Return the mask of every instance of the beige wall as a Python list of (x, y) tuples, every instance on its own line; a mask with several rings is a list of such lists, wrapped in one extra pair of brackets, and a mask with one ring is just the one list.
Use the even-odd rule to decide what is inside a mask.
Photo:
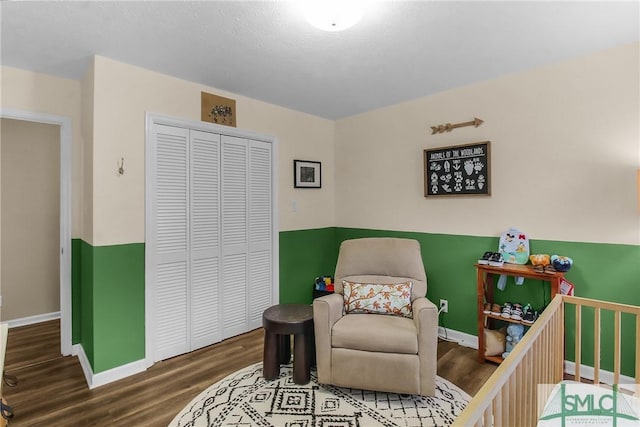
[(83, 79), (81, 83), (81, 106), (82, 110), (81, 123), (81, 131), (82, 137), (81, 168), (83, 180), (79, 183), (80, 187), (77, 192), (81, 194), (84, 202), (82, 206), (82, 236), (87, 243), (93, 243), (93, 162), (94, 102), (94, 62), (91, 61), (86, 71)]
[[(157, 73), (102, 57), (96, 57), (94, 62), (93, 131), (93, 245), (104, 245), (144, 241), (144, 163), (145, 111), (194, 120), (200, 120), (200, 91), (210, 92), (237, 100), (237, 127), (258, 133), (276, 136), (279, 141), (278, 173), (279, 189), (279, 229), (284, 230), (325, 227), (334, 225), (333, 134), (334, 122)], [(323, 188), (319, 190), (293, 190), (293, 159), (301, 157), (306, 160), (322, 161), (323, 165)], [(125, 169), (123, 177), (117, 174), (118, 163), (123, 156)], [(297, 212), (292, 212), (291, 204), (295, 200), (297, 204)]]
[(2, 119), (0, 147), (2, 160), (0, 171), (2, 185), (0, 191), (2, 201), (1, 244), (2, 248), (1, 271), (3, 306), (2, 321), (55, 312), (60, 310), (59, 262), (60, 198), (59, 184), (60, 180), (60, 133), (59, 126), (8, 119)]
[(6, 66), (1, 66), (0, 71), (0, 106), (4, 109), (11, 109), (71, 118), (72, 148), (71, 196), (72, 202), (72, 222), (71, 229), (72, 237), (82, 237), (82, 185), (82, 150), (81, 127), (81, 85), (79, 81), (65, 79)]
[[(518, 226), (536, 239), (640, 244), (640, 218), (637, 208), (636, 170), (640, 167), (640, 44), (636, 43), (557, 64), (464, 87), (341, 120), (336, 123), (336, 226), (455, 234), (495, 236), (511, 226)], [(423, 149), (476, 142), (491, 140), (492, 196), (486, 197), (423, 198)], [(430, 135), (430, 125), (468, 121), (475, 117), (485, 120), (483, 126), (457, 129), (445, 134)]]
[[(637, 244), (640, 238), (635, 177), (639, 164), (639, 43), (635, 43), (573, 60), (456, 89), (334, 122), (96, 56), (82, 83), (2, 66), (2, 107), (71, 117), (73, 134), (72, 233), (95, 245), (144, 242), (144, 115), (146, 111), (198, 121), (201, 90), (237, 99), (238, 128), (279, 137), (279, 230), (344, 226), (492, 236), (515, 224), (536, 238)], [(492, 197), (423, 198), (422, 150), (428, 148), (473, 142), (492, 140)], [(299, 158), (323, 162), (323, 188), (319, 190), (293, 189), (292, 161)], [(480, 128), (464, 128), (440, 135), (430, 135), (429, 125), (470, 120), (475, 116), (486, 121)], [(125, 157), (125, 176), (116, 175), (119, 158)], [(81, 134), (89, 142), (83, 150)], [(82, 211), (82, 197), (90, 199)], [(83, 162), (87, 179), (81, 179)]]

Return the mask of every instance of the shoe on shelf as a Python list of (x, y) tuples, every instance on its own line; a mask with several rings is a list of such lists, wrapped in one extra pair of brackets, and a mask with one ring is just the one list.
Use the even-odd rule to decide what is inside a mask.
[(511, 318), (512, 303), (507, 302), (502, 306), (502, 310), (501, 317), (508, 319)]
[(490, 314), (491, 312), (491, 310), (492, 304), (488, 302), (484, 304), (483, 314)]
[(512, 320), (514, 320), (521, 321), (522, 319), (523, 312), (522, 307), (522, 305), (518, 303), (514, 303), (511, 309), (510, 315)]
[(488, 251), (483, 254), (482, 258), (478, 260), (478, 264), (487, 265), (489, 264), (489, 261), (493, 254), (493, 252), (489, 251)]
[(503, 257), (500, 253), (494, 252), (490, 258), (489, 261), (489, 265), (491, 266), (495, 266), (499, 267), (503, 266), (504, 262), (504, 258)]
[(497, 316), (501, 316), (502, 311), (502, 307), (498, 304), (494, 304), (496, 303), (492, 304), (490, 312), (491, 314)]
[(530, 304), (526, 304), (523, 309), (523, 313), (521, 323), (526, 325), (530, 325), (534, 323), (537, 318), (537, 312), (534, 312)]

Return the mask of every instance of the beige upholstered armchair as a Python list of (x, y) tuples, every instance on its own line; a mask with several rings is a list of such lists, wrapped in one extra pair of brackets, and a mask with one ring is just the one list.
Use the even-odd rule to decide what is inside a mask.
[[(335, 293), (315, 299), (313, 305), (318, 382), (353, 388), (429, 396), (434, 395), (437, 357), (437, 307), (425, 297), (427, 289), (426, 276), (419, 244), (416, 240), (392, 238), (364, 238), (344, 241), (340, 248), (335, 274)], [(358, 307), (361, 301), (356, 291), (364, 289), (365, 296), (373, 296), (372, 286), (363, 288), (361, 284), (397, 284), (411, 282), (410, 296), (404, 292), (407, 303), (411, 308), (411, 313), (401, 310), (395, 310), (395, 314), (346, 314), (343, 283), (346, 283), (347, 295), (357, 297), (350, 299), (346, 298), (349, 309), (367, 307)], [(395, 309), (391, 306), (387, 306), (388, 312)]]

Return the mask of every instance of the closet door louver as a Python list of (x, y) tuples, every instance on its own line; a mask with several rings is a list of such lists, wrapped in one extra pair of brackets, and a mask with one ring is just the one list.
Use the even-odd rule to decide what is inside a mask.
[(222, 307), (223, 339), (248, 331), (247, 312), (247, 288), (253, 285), (247, 280), (248, 250), (247, 216), (248, 216), (247, 187), (247, 139), (227, 136), (222, 136), (222, 151), (221, 155), (222, 175), (222, 270), (222, 281), (224, 285)]
[(272, 227), (271, 168), (271, 144), (260, 141), (250, 141), (249, 152), (249, 255), (250, 259), (249, 268), (249, 328), (254, 329), (262, 326), (262, 314), (272, 303)]
[(192, 351), (261, 326), (263, 310), (274, 304), (273, 295), (274, 261), (278, 259), (273, 253), (272, 144), (256, 140), (175, 126), (156, 124), (151, 127), (152, 136), (147, 159), (150, 163), (147, 187), (150, 199), (147, 223), (147, 248), (148, 324), (147, 330), (152, 332), (148, 342), (153, 362)]
[(155, 201), (151, 220), (156, 222), (151, 226), (155, 233), (151, 240), (155, 242), (155, 262), (151, 269), (152, 277), (148, 278), (155, 286), (153, 308), (155, 312), (154, 332), (155, 340), (154, 360), (158, 361), (189, 351), (188, 318), (188, 285), (189, 281), (188, 254), (189, 243), (188, 228), (188, 207), (187, 203), (189, 190), (188, 167), (188, 131), (184, 129), (159, 125), (155, 126), (155, 151), (156, 175)]
[(219, 268), (220, 258), (220, 249), (219, 216), (220, 212), (219, 189), (219, 157), (220, 135), (192, 130), (190, 134), (191, 159), (190, 166), (191, 185), (190, 200), (190, 229), (191, 293), (190, 297), (191, 333), (191, 351), (212, 344), (221, 340), (221, 328), (219, 324), (220, 286)]

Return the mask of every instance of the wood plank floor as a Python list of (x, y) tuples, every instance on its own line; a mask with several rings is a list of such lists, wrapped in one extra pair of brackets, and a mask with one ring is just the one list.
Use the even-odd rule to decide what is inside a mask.
[[(3, 386), (4, 394), (16, 414), (9, 427), (30, 426), (67, 427), (90, 426), (166, 426), (187, 403), (207, 387), (239, 369), (262, 360), (264, 332), (259, 329), (205, 348), (155, 364), (144, 372), (89, 391), (77, 357), (62, 357), (59, 353), (59, 321), (51, 321), (9, 330), (5, 372), (18, 377), (18, 385), (14, 387)], [(478, 363), (476, 351), (453, 343), (442, 341), (438, 344), (438, 375), (449, 380), (473, 396), (495, 369), (495, 365)]]

